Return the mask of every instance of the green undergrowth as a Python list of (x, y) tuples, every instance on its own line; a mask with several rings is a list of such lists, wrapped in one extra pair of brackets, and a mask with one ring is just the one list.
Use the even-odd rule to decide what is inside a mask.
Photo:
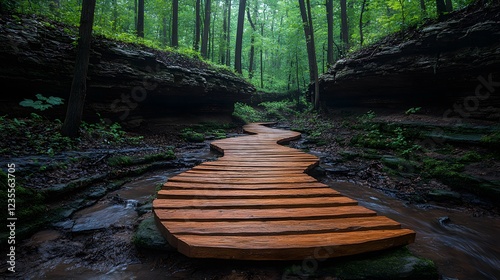
[(181, 130), (180, 133), (181, 138), (188, 142), (200, 143), (208, 139), (223, 139), (227, 137), (228, 130), (235, 129), (236, 125), (232, 123), (205, 122), (200, 122), (202, 123), (195, 124)]
[[(3, 221), (7, 221), (7, 218), (17, 218), (16, 227), (16, 238), (22, 238), (31, 233), (31, 226), (25, 226), (21, 227), (21, 225), (32, 225), (32, 227), (42, 224), (44, 220), (43, 218), (46, 212), (47, 208), (44, 202), (45, 198), (43, 194), (34, 190), (22, 186), (22, 181), (15, 177), (15, 173), (12, 173), (8, 178), (7, 174), (0, 170), (0, 205), (5, 206), (5, 211), (1, 211), (0, 217)], [(0, 247), (6, 244), (5, 240), (7, 239), (9, 232), (2, 230), (0, 237), (1, 243)], [(6, 210), (9, 208), (12, 209), (12, 212)], [(8, 181), (9, 178), (14, 180)]]
[(99, 122), (93, 123), (82, 122), (79, 138), (73, 139), (64, 136), (60, 133), (62, 122), (60, 119), (51, 120), (32, 112), (29, 117), (21, 118), (12, 118), (5, 116), (0, 116), (0, 137), (5, 140), (0, 142), (0, 155), (9, 155), (13, 156), (42, 154), (52, 156), (63, 151), (78, 149), (82, 145), (92, 144), (94, 145), (111, 147), (133, 145), (140, 144), (143, 139), (143, 136), (136, 136), (128, 135), (118, 123), (107, 124), (102, 118)]

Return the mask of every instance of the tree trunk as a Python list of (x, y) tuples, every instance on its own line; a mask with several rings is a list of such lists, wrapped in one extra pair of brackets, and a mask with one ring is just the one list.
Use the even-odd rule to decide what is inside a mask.
[(211, 0), (205, 0), (204, 22), (202, 39), (201, 54), (206, 60), (208, 57), (208, 44), (210, 28), (211, 8)]
[(309, 65), (310, 82), (315, 84), (314, 90), (313, 101), (314, 107), (316, 110), (319, 109), (319, 96), (318, 73), (316, 57), (314, 41), (314, 34), (311, 13), (310, 2), (311, 1), (307, 0), (307, 8), (303, 0), (299, 0), (299, 5), (302, 18), (303, 22), (303, 26), (305, 35), (307, 48)]
[(173, 0), (172, 3), (172, 29), (171, 46), (175, 48), (179, 47), (178, 46), (178, 0)]
[(444, 0), (436, 0), (436, 7), (438, 16), (441, 17), (447, 12), (446, 5)]
[(347, 11), (347, 7), (346, 0), (342, 0), (340, 1), (341, 11), (341, 34), (343, 45), (343, 53), (345, 54), (349, 49), (349, 33), (348, 24)]
[(141, 38), (144, 38), (144, 0), (138, 0), (138, 4), (137, 23), (137, 36)]
[(224, 2), (223, 18), (222, 33), (222, 40), (220, 48), (221, 49), (220, 54), (220, 61), (222, 65), (225, 65), (226, 63), (227, 43), (227, 35), (228, 37), (227, 30), (228, 26), (227, 19), (227, 12), (228, 8), (227, 6), (227, 2)]
[(364, 39), (363, 34), (363, 15), (365, 10), (366, 0), (363, 0), (361, 8), (359, 23), (360, 41), (360, 46), (363, 46)]
[(95, 0), (83, 0), (81, 14), (79, 31), (78, 48), (70, 94), (67, 110), (66, 117), (61, 130), (62, 135), (74, 138), (78, 136), (80, 124), (81, 124), (86, 92), (86, 83), (89, 60), (92, 35), (93, 19), (94, 21)]
[(228, 66), (229, 67), (231, 63), (231, 55), (230, 48), (231, 50), (230, 39), (231, 20), (231, 8), (232, 4), (231, 0), (227, 0), (228, 4), (228, 10), (227, 29), (227, 34), (226, 39), (227, 37), (226, 46), (226, 66)]
[[(249, 74), (250, 81), (253, 77), (254, 68), (255, 44), (255, 35), (256, 29), (255, 25), (252, 20), (250, 13), (250, 10), (247, 6), (247, 17), (252, 29), (251, 40), (250, 54), (249, 61), (249, 70), (248, 68)], [(257, 13), (255, 8), (254, 13), (255, 18), (256, 20)]]
[(327, 66), (328, 68), (334, 64), (333, 43), (334, 41), (333, 36), (334, 32), (333, 21), (333, 0), (327, 0), (326, 3), (327, 25), (328, 34), (327, 49)]
[(235, 69), (238, 73), (242, 74), (242, 44), (243, 32), (244, 22), (245, 12), (246, 0), (239, 0), (239, 9), (238, 13), (237, 30), (236, 36), (235, 57)]
[(421, 9), (422, 17), (426, 17), (427, 16), (427, 12), (425, 0), (420, 0), (420, 7)]
[(201, 5), (201, 0), (196, 0), (195, 13), (195, 33), (194, 46), (193, 46), (195, 51), (198, 51), (200, 46), (199, 46), (201, 34), (201, 17), (200, 13)]
[(163, 27), (162, 28), (162, 42), (165, 47), (168, 43), (167, 32), (168, 27), (167, 26), (167, 17), (165, 16), (163, 16), (162, 23)]
[[(264, 67), (263, 66), (263, 47), (261, 43), (260, 52), (260, 80), (261, 88), (264, 88), (264, 84), (263, 71)], [(261, 23), (261, 36), (263, 39), (264, 35), (264, 23)]]
[(118, 8), (117, 0), (113, 0), (113, 16), (112, 31), (115, 32), (117, 31), (118, 19), (119, 19)]
[(451, 0), (446, 0), (445, 2), (446, 6), (446, 10), (447, 12), (451, 12), (453, 11), (453, 7), (452, 2)]

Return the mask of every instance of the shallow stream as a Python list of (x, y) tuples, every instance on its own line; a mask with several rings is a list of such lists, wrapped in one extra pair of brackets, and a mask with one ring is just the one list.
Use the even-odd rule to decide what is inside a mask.
[[(146, 206), (158, 185), (164, 183), (170, 177), (188, 169), (184, 168), (152, 172), (140, 176), (98, 201), (94, 205), (76, 212), (70, 219), (60, 224), (57, 230), (45, 230), (36, 234), (23, 245), (23, 249), (32, 251), (25, 253), (26, 260), (20, 260), (20, 269), (24, 270), (21, 274), (23, 279), (145, 279), (149, 278), (186, 279), (204, 271), (200, 266), (206, 266), (206, 261), (191, 260), (175, 253), (159, 261), (153, 257), (140, 255), (131, 242), (135, 226), (140, 218), (138, 208)], [(416, 231), (416, 241), (408, 247), (417, 255), (433, 260), (437, 265), (439, 272), (448, 279), (500, 279), (500, 248), (497, 237), (500, 232), (500, 224), (498, 218), (482, 217), (474, 217), (459, 209), (449, 209), (431, 205), (419, 205), (407, 204), (378, 190), (345, 182), (338, 182), (333, 178), (326, 176), (320, 180), (343, 194), (357, 200), (361, 205), (401, 223), (403, 227)], [(184, 155), (186, 160), (212, 160), (217, 156), (206, 148), (196, 149)], [(262, 275), (274, 275), (270, 279), (275, 279), (281, 268), (277, 268), (272, 273), (267, 272)], [(263, 270), (268, 269), (274, 265), (270, 263), (253, 268)], [(210, 267), (211, 273), (225, 268)]]

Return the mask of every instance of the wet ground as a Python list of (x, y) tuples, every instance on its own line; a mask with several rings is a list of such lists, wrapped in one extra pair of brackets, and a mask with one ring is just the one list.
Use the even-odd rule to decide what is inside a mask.
[[(153, 134), (151, 147), (175, 144), (179, 167), (166, 168), (146, 173), (136, 177), (116, 190), (108, 193), (91, 205), (76, 212), (67, 219), (49, 225), (18, 245), (15, 279), (220, 279), (306, 279), (314, 273), (333, 264), (335, 260), (316, 263), (313, 269), (302, 275), (289, 276), (290, 267), (304, 265), (300, 262), (250, 262), (219, 260), (199, 260), (187, 258), (173, 250), (148, 250), (137, 248), (133, 242), (135, 232), (140, 222), (151, 217), (151, 201), (158, 187), (171, 177), (202, 161), (215, 160), (218, 155), (209, 149), (208, 141), (198, 144), (172, 143), (170, 135), (177, 133), (179, 129), (171, 128), (163, 134)], [(408, 202), (402, 194), (414, 186), (411, 181), (395, 181), (369, 160), (346, 162), (339, 161), (338, 154), (330, 151), (328, 146), (318, 147), (307, 145), (308, 151), (321, 158), (321, 165), (314, 176), (345, 195), (357, 200), (362, 205), (392, 219), (417, 232), (416, 242), (408, 247), (415, 255), (434, 260), (443, 279), (500, 279), (500, 250), (497, 240), (500, 224), (497, 212), (492, 210), (491, 205), (474, 197), (474, 204), (459, 204), (451, 202), (426, 202), (422, 203)], [(290, 144), (294, 147), (305, 148), (306, 138)], [(0, 273), (5, 274), (6, 264), (0, 264)], [(328, 276), (321, 276), (316, 279), (335, 279)], [(91, 161), (99, 160), (99, 155)], [(235, 129), (233, 136), (240, 131)]]
[[(68, 219), (47, 227), (19, 245), (16, 278), (21, 279), (168, 279), (304, 279), (308, 277), (288, 277), (287, 270), (298, 262), (248, 262), (213, 260), (195, 260), (187, 258), (174, 251), (158, 251), (137, 249), (133, 243), (133, 238), (137, 225), (143, 220), (151, 216), (149, 204), (159, 184), (164, 183), (168, 178), (186, 170), (186, 167), (147, 173), (122, 186), (119, 190), (111, 192), (91, 206), (75, 213)], [(336, 176), (328, 173), (318, 179), (345, 195), (355, 199), (362, 205), (399, 222), (405, 227), (413, 229), (417, 232), (417, 239), (409, 248), (414, 254), (433, 260), (437, 265), (440, 273), (448, 279), (497, 279), (500, 275), (498, 269), (500, 265), (500, 249), (497, 245), (497, 235), (500, 230), (499, 218), (487, 216), (474, 217), (462, 209), (428, 204), (408, 204), (383, 191), (352, 183), (339, 181)], [(209, 151), (208, 145), (198, 146), (185, 154), (186, 158), (206, 160), (213, 160), (216, 155)], [(329, 266), (329, 262), (318, 263), (318, 268)], [(320, 277), (317, 279), (333, 279), (326, 277)]]

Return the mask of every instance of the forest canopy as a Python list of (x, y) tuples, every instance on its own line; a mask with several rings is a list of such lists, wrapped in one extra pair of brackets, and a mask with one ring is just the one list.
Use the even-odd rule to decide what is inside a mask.
[[(300, 91), (306, 88), (310, 81), (307, 48), (298, 0), (98, 0), (95, 8), (94, 33), (115, 39), (143, 43), (160, 49), (177, 50), (188, 55), (200, 57), (215, 64), (225, 65), (240, 72), (261, 90), (268, 91)], [(333, 62), (364, 46), (371, 44), (391, 33), (416, 26), (425, 21), (467, 6), (473, 0), (309, 0), (313, 27), (318, 73), (324, 73)], [(0, 0), (1, 12), (35, 14), (75, 26), (79, 23), (81, 0)], [(235, 51), (237, 47), (238, 18), (243, 18), (243, 32), (241, 46), (241, 65)], [(331, 25), (327, 16), (329, 7), (332, 12)]]

